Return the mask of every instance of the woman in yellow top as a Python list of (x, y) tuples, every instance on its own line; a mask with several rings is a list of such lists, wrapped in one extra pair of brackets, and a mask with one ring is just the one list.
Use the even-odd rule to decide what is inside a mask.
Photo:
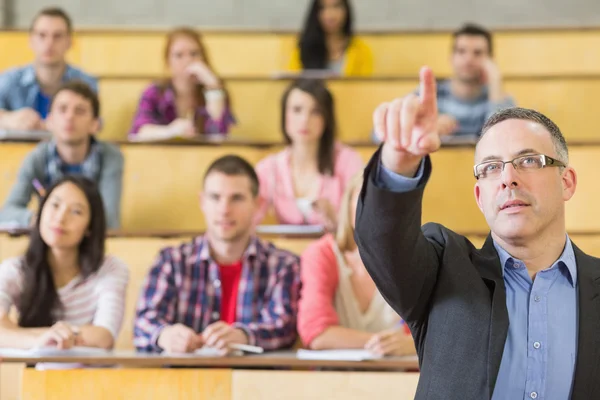
[(352, 11), (348, 0), (313, 0), (302, 32), (300, 36), (298, 46), (295, 50), (290, 61), (289, 69), (293, 71), (312, 70), (329, 70), (337, 75), (346, 77), (369, 76), (373, 73), (373, 56), (370, 48), (364, 41), (354, 36), (352, 26)]

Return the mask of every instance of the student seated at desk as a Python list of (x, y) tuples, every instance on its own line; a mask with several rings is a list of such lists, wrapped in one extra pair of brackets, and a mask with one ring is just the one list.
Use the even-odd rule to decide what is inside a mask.
[[(472, 24), (466, 24), (453, 33), (453, 40), (451, 60), (452, 76), (448, 79), (440, 80), (437, 84), (437, 104), (439, 112), (437, 119), (437, 130), (442, 136), (449, 135), (476, 138), (480, 135), (485, 122), (490, 116), (499, 110), (515, 106), (515, 100), (504, 91), (502, 74), (498, 66), (493, 59), (493, 40), (492, 33), (482, 27)], [(380, 142), (373, 129), (372, 138), (375, 143)], [(418, 96), (420, 88), (414, 93)]]
[[(124, 313), (124, 305), (129, 275), (128, 269), (119, 259), (105, 254), (105, 242), (106, 228), (102, 199), (94, 183), (83, 177), (68, 176), (60, 179), (49, 189), (40, 206), (25, 256), (5, 260), (0, 266), (0, 348), (26, 348), (53, 346), (65, 349), (75, 345), (111, 349), (119, 333)], [(8, 316), (12, 305), (18, 310), (18, 322), (14, 323)]]
[(16, 181), (0, 211), (0, 224), (16, 225), (23, 227), (31, 225), (33, 213), (27, 208), (33, 193), (43, 194), (43, 187), (50, 185), (64, 175), (82, 175), (97, 183), (103, 200), (108, 228), (113, 229), (119, 228), (123, 168), (124, 160), (120, 151), (116, 146), (95, 139), (94, 134), (98, 129), (99, 125), (100, 104), (96, 93), (83, 82), (71, 81), (64, 84), (53, 97), (47, 123), (53, 138), (49, 141), (41, 143), (25, 157), (18, 174)]
[(72, 23), (70, 18), (61, 8), (46, 8), (39, 12), (33, 20), (30, 31), (30, 44), (35, 56), (32, 65), (11, 69), (0, 75), (0, 129), (19, 130), (45, 130), (45, 120), (48, 112), (51, 98), (63, 83), (72, 80), (81, 80), (87, 83), (97, 93), (97, 79), (66, 63), (66, 54), (72, 43)]
[(164, 81), (152, 84), (142, 94), (130, 134), (140, 139), (159, 140), (180, 136), (185, 137), (193, 137), (199, 134), (226, 134), (235, 121), (230, 109), (229, 97), (221, 80), (211, 66), (206, 50), (199, 34), (190, 28), (178, 28), (168, 33), (165, 51), (165, 57), (171, 76)]
[(298, 48), (294, 51), (288, 67), (291, 71), (314, 70), (325, 70), (330, 71), (335, 75), (348, 77), (369, 76), (373, 73), (373, 57), (371, 49), (364, 41), (354, 36), (353, 31), (352, 9), (349, 0), (313, 0), (308, 12), (303, 30), (299, 39)]
[(412, 336), (397, 313), (389, 306), (377, 289), (361, 260), (354, 238), (354, 224), (358, 194), (362, 185), (362, 172), (358, 172), (346, 189), (340, 211), (340, 220), (336, 235), (327, 234), (307, 248), (302, 255), (301, 266), (302, 289), (298, 317), (298, 330), (303, 343), (310, 348), (316, 350), (365, 348), (379, 355), (412, 355), (416, 353)]
[(256, 218), (256, 222), (260, 223), (269, 210), (273, 210), (277, 219), (280, 224), (322, 225), (328, 230), (334, 230), (337, 223), (337, 212), (343, 192), (350, 177), (364, 166), (359, 153), (335, 140), (336, 128), (333, 96), (320, 80), (298, 80), (290, 85), (283, 95), (281, 109), (281, 128), (287, 145), (285, 149), (277, 154), (268, 156), (257, 164), (256, 170), (260, 180), (261, 209)]
[(296, 318), (300, 282), (298, 257), (254, 236), (253, 218), (259, 206), (258, 179), (251, 165), (241, 157), (230, 155), (218, 159), (209, 167), (205, 175), (201, 203), (206, 222), (206, 234), (180, 246), (168, 248), (161, 251), (145, 282), (137, 307), (134, 331), (134, 343), (137, 350), (153, 352), (191, 352), (205, 345), (226, 352), (233, 343), (254, 345), (270, 350), (292, 347), (297, 337)]

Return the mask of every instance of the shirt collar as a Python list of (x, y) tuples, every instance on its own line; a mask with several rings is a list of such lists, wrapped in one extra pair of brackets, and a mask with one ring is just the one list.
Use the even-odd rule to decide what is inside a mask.
[[(53, 149), (53, 155), (62, 163), (63, 161), (58, 152), (55, 139), (53, 137), (51, 140), (51, 145)], [(90, 135), (90, 147), (88, 150), (88, 155), (86, 156), (86, 160), (89, 156), (89, 155), (94, 149), (97, 143), (97, 139), (93, 136), (95, 135)]]
[[(569, 276), (569, 280), (573, 287), (575, 287), (577, 283), (577, 274), (576, 261), (572, 243), (568, 235), (567, 234), (565, 247), (561, 255), (557, 260), (550, 268), (552, 268), (557, 265), (564, 268), (567, 272)], [(522, 261), (513, 257), (494, 240), (493, 242), (499, 256), (502, 267), (503, 276), (506, 268), (512, 265), (516, 262), (522, 262)]]
[[(206, 234), (195, 238), (194, 248), (196, 248), (197, 260), (209, 262), (213, 260), (210, 254), (210, 248), (207, 236)], [(250, 242), (243, 255), (242, 256), (243, 261), (252, 257), (256, 257), (259, 253), (259, 249), (261, 248), (259, 240), (256, 236), (251, 236)]]
[[(24, 67), (21, 77), (20, 82), (22, 86), (37, 85), (37, 79), (34, 66), (35, 65), (31, 64)], [(62, 79), (63, 82), (71, 79), (71, 75), (73, 74), (73, 69), (70, 65), (66, 64), (65, 70)]]

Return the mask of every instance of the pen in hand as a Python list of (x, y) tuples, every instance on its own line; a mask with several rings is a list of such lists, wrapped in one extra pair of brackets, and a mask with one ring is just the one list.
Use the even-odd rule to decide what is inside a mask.
[(38, 194), (42, 197), (45, 197), (46, 193), (46, 191), (42, 184), (41, 184), (37, 178), (34, 178), (32, 182), (33, 185)]

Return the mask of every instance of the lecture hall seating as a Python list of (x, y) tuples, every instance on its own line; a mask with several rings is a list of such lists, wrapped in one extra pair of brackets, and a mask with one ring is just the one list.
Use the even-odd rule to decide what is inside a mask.
[[(522, 106), (536, 108), (554, 118), (570, 140), (597, 140), (598, 136), (591, 123), (600, 97), (600, 53), (592, 50), (600, 46), (600, 30), (573, 30), (514, 31), (497, 33), (495, 41), (496, 58), (505, 79), (505, 88)], [(226, 80), (240, 125), (234, 131), (266, 140), (279, 139), (279, 100), (286, 81), (271, 81), (273, 72), (284, 70), (295, 41), (294, 35), (270, 33), (228, 33), (206, 32), (204, 36), (215, 68)], [(102, 136), (108, 139), (124, 139), (131, 125), (131, 119), (141, 92), (146, 85), (164, 74), (162, 55), (164, 31), (114, 31), (82, 30), (78, 32), (68, 60), (99, 76), (105, 124)], [(339, 134), (345, 140), (367, 140), (371, 126), (371, 110), (380, 102), (406, 93), (416, 87), (416, 75), (421, 64), (429, 64), (439, 76), (448, 76), (451, 38), (447, 33), (362, 34), (372, 48), (376, 59), (374, 79), (337, 81), (330, 83), (336, 97), (340, 125)], [(11, 56), (0, 61), (0, 69), (28, 62), (31, 58), (25, 31), (0, 31), (0, 48), (6, 48)]]
[[(578, 246), (593, 255), (600, 256), (600, 220), (596, 206), (600, 193), (595, 177), (600, 150), (596, 128), (592, 125), (600, 100), (600, 53), (593, 50), (600, 47), (600, 29), (498, 32), (495, 37), (496, 59), (504, 76), (505, 89), (515, 97), (519, 105), (535, 108), (546, 113), (557, 122), (570, 142), (579, 142), (571, 147), (571, 161), (579, 173), (579, 189), (567, 207), (567, 227)], [(159, 229), (203, 230), (204, 223), (197, 204), (203, 171), (211, 160), (227, 152), (238, 152), (253, 163), (281, 147), (207, 147), (122, 144), (126, 160), (122, 214), (124, 229), (137, 231)], [(227, 33), (205, 32), (204, 36), (215, 68), (227, 81), (236, 115), (241, 123), (232, 133), (266, 141), (279, 141), (279, 100), (287, 81), (271, 80), (273, 72), (284, 70), (295, 41), (295, 35), (268, 33)], [(329, 84), (336, 98), (340, 138), (346, 141), (364, 141), (369, 139), (372, 110), (378, 103), (406, 93), (417, 86), (416, 74), (422, 64), (430, 65), (438, 76), (445, 77), (450, 73), (448, 60), (452, 37), (446, 33), (361, 34), (370, 45), (375, 55), (375, 73), (373, 79), (333, 80)], [(117, 31), (79, 30), (68, 60), (99, 77), (105, 127), (100, 137), (112, 140), (124, 140), (141, 91), (148, 83), (164, 75), (162, 58), (164, 31)], [(440, 222), (460, 232), (477, 234), (473, 242), (481, 245), (488, 228), (471, 194), (474, 181), (471, 172), (473, 148), (444, 149), (433, 156), (434, 174), (425, 195), (423, 220)], [(179, 242), (185, 238), (130, 237), (109, 239), (108, 250), (126, 260), (132, 271), (125, 324), (117, 348), (130, 348), (133, 308), (142, 280), (160, 247)], [(31, 148), (31, 144), (1, 143), (0, 148), (0, 199), (4, 199), (14, 180), (21, 160)], [(0, 31), (0, 47), (11, 56), (0, 59), (0, 69), (29, 62), (31, 58), (25, 31)], [(19, 389), (20, 370), (0, 365), (0, 398), (10, 400)], [(25, 239), (0, 236), (0, 258), (19, 254), (25, 246)], [(251, 391), (259, 376), (243, 370), (240, 390)], [(301, 253), (307, 242), (278, 238), (279, 245)], [(374, 150), (374, 146), (357, 147), (366, 162)], [(157, 160), (161, 161), (161, 168), (156, 170)], [(191, 375), (181, 379), (199, 379)]]
[[(263, 147), (253, 146), (201, 146), (121, 144), (125, 159), (124, 188), (122, 202), (122, 226), (124, 230), (138, 231), (151, 230), (204, 230), (204, 221), (199, 206), (199, 196), (203, 172), (214, 159), (228, 153), (241, 154), (254, 164), (267, 155), (279, 150), (280, 146)], [(487, 233), (488, 229), (484, 219), (476, 205), (473, 193), (474, 179), (472, 169), (474, 152), (472, 147), (443, 148), (432, 156), (434, 172), (425, 193), (423, 222), (436, 221), (461, 232)], [(571, 145), (570, 159), (578, 174), (578, 186), (576, 194), (567, 204), (567, 229), (576, 232), (600, 232), (600, 217), (596, 205), (600, 196), (600, 187), (597, 183), (597, 161), (600, 157), (600, 145), (582, 145)], [(34, 145), (29, 143), (3, 143), (0, 147), (0, 198), (4, 199), (12, 186), (21, 160)], [(365, 163), (375, 150), (376, 146), (357, 146)], [(160, 160), (160, 169), (156, 166)]]
[[(130, 268), (130, 283), (127, 295), (125, 321), (116, 346), (116, 350), (131, 350), (133, 346), (131, 337), (135, 303), (144, 278), (156, 255), (161, 248), (186, 240), (190, 236), (182, 235), (166, 239), (141, 235), (137, 237), (116, 237), (108, 239), (107, 252), (121, 258)], [(333, 379), (341, 384), (350, 382), (348, 373), (335, 372), (321, 373), (317, 377), (300, 371), (292, 375), (281, 375), (278, 380), (283, 386), (278, 389), (269, 391), (271, 397), (262, 389), (260, 383), (267, 379), (272, 382), (272, 375), (266, 377), (258, 372), (246, 371), (239, 371), (236, 377), (238, 396), (245, 395), (253, 399), (270, 399), (274, 393), (283, 393), (291, 387), (298, 388), (308, 385), (314, 388), (321, 386), (328, 387), (323, 380)], [(9, 400), (16, 399), (21, 387), (23, 368), (23, 364), (0, 364), (0, 398)], [(23, 236), (15, 238), (0, 234), (0, 256), (4, 258), (21, 254), (27, 243), (27, 238)], [(600, 234), (575, 234), (570, 237), (581, 249), (591, 255), (600, 256)], [(41, 399), (40, 394), (58, 377), (43, 379), (43, 375), (34, 371), (25, 371), (26, 377), (30, 382), (38, 382), (42, 386), (45, 381), (47, 386), (26, 388), (27, 399)], [(310, 243), (311, 239), (299, 239), (267, 236), (267, 240), (272, 240), (276, 245), (299, 254)], [(111, 375), (89, 375), (93, 372), (73, 372), (66, 373), (75, 374), (77, 383), (100, 379), (108, 379)], [(355, 391), (365, 387), (362, 374), (355, 372)], [(481, 246), (486, 238), (481, 235), (469, 235), (469, 239), (477, 246)], [(138, 370), (125, 370), (128, 383), (130, 379), (141, 380)], [(151, 373), (163, 380), (171, 379), (152, 369)], [(183, 386), (190, 377), (184, 374), (179, 377)], [(195, 377), (200, 378), (197, 372), (187, 372)], [(307, 389), (303, 389), (305, 395), (314, 393)], [(73, 378), (65, 378), (64, 382), (74, 382)], [(370, 374), (384, 376), (391, 373)], [(217, 379), (216, 375), (211, 379)]]

